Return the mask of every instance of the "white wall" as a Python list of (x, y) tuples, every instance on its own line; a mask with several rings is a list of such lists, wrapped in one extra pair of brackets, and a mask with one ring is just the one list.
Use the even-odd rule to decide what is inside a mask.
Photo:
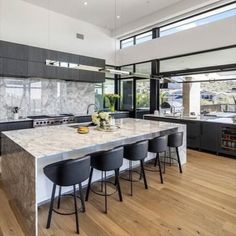
[(194, 28), (163, 37), (146, 42), (142, 44), (137, 45), (119, 50), (117, 54), (117, 65), (123, 65), (146, 61), (154, 59), (169, 57), (183, 54), (205, 50), (232, 45), (236, 44), (236, 16), (226, 19)]
[[(88, 23), (60, 14), (56, 13), (20, 0), (0, 0), (0, 39), (2, 40), (35, 46), (73, 53), (106, 59), (107, 64), (113, 64), (114, 56), (115, 40), (111, 36), (111, 32)], [(81, 33), (85, 35), (85, 40), (80, 40), (76, 38), (76, 33)]]

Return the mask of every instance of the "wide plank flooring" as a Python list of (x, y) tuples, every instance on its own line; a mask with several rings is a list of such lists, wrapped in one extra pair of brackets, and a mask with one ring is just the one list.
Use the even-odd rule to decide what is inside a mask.
[[(137, 236), (160, 236), (190, 236), (194, 235), (217, 236), (236, 236), (236, 160), (230, 159), (192, 150), (188, 150), (188, 162), (183, 169), (183, 174), (178, 173), (178, 168), (174, 166), (168, 167), (164, 176), (164, 185), (160, 184), (158, 172), (146, 172), (148, 181), (149, 189), (145, 190), (142, 182), (134, 184), (134, 197), (129, 196), (129, 183), (121, 179), (121, 186), (123, 193), (123, 202), (118, 202), (118, 196), (114, 195), (108, 198), (108, 214), (103, 214), (104, 198), (91, 193), (89, 201), (86, 205), (86, 213), (79, 214), (80, 220), (80, 236), (106, 236), (110, 235), (115, 236), (126, 236), (130, 235)], [(75, 235), (75, 223), (74, 216), (62, 216), (54, 213), (50, 230), (45, 228), (47, 218), (48, 204), (39, 208), (39, 236), (62, 236)], [(11, 212), (4, 192), (0, 188), (0, 235), (23, 235), (14, 217)], [(68, 210), (74, 206), (71, 198), (65, 198), (62, 202), (62, 209)]]

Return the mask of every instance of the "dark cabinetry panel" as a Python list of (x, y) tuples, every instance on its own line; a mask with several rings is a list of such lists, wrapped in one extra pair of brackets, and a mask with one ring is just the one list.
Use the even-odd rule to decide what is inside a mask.
[(46, 60), (53, 60), (61, 62), (80, 64), (98, 67), (105, 67), (105, 60), (101, 59), (88, 57), (52, 50), (29, 46), (12, 43), (3, 41), (0, 41), (0, 75), (4, 76), (15, 77), (36, 77), (68, 80), (86, 82), (105, 82), (105, 73), (95, 72), (97, 71), (78, 70), (70, 68), (51, 66), (46, 66)]
[(80, 70), (79, 71), (79, 81), (88, 82), (104, 82), (105, 80), (105, 73), (98, 72), (94, 71)]
[(187, 146), (191, 148), (199, 148), (200, 144), (200, 125), (202, 125), (198, 122), (187, 121), (186, 123), (187, 127)]
[(83, 65), (93, 66), (100, 67), (105, 67), (105, 60), (101, 59), (95, 58), (84, 56), (80, 56), (80, 64)]
[(3, 60), (0, 56), (0, 75), (3, 74)]
[(202, 124), (201, 122), (201, 141), (200, 145), (201, 149), (205, 150), (218, 152), (219, 146), (218, 134), (219, 132), (218, 124), (214, 123), (207, 122), (203, 122)]
[(19, 44), (2, 41), (0, 41), (0, 57), (10, 58), (14, 59), (23, 60), (28, 60), (28, 46)]
[(11, 59), (7, 58), (3, 58), (3, 62), (2, 67), (3, 65), (2, 74), (5, 76), (25, 77), (29, 76), (28, 75), (28, 62), (23, 60)]
[(29, 61), (28, 64), (28, 77), (39, 77), (44, 78), (46, 75), (46, 65), (40, 62), (33, 61)]
[(45, 62), (47, 58), (47, 50), (45, 49), (35, 47), (31, 47), (30, 45), (28, 52), (28, 60), (32, 62), (38, 62), (45, 63)]

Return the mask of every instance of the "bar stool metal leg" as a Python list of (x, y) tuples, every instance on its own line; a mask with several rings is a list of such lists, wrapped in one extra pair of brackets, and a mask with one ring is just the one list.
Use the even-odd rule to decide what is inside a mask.
[(104, 176), (105, 176), (104, 180), (105, 179), (104, 183), (105, 185), (105, 212), (107, 215), (107, 182), (106, 175), (106, 171), (103, 172), (105, 172)]
[(131, 193), (130, 193), (132, 197), (133, 195), (133, 174), (132, 165), (132, 161), (129, 161), (129, 176), (131, 189)]
[(141, 169), (144, 180), (145, 189), (149, 189), (148, 188), (145, 172), (144, 167), (144, 160), (140, 160)]
[(178, 147), (176, 147), (177, 158), (178, 160), (179, 170), (181, 174), (182, 172), (182, 168), (180, 160)]
[(76, 231), (78, 235), (79, 233), (79, 224), (78, 213), (77, 202), (76, 193), (76, 189), (75, 185), (73, 185), (73, 189), (74, 201), (75, 212), (76, 224)]
[(161, 182), (163, 185), (163, 181), (162, 172), (161, 165), (159, 156), (158, 153), (156, 157), (157, 157), (157, 161), (159, 166), (159, 170)]
[(48, 216), (47, 225), (46, 227), (47, 229), (50, 228), (51, 221), (53, 208), (55, 195), (56, 188), (56, 184), (53, 184), (53, 188), (51, 198), (50, 206)]
[(82, 208), (82, 212), (85, 212), (86, 210), (85, 206), (84, 197), (82, 186), (81, 182), (80, 184), (79, 182), (79, 191), (81, 204)]
[(93, 168), (91, 168), (90, 173), (89, 180), (86, 193), (86, 197), (85, 201), (88, 201), (90, 191), (92, 178), (93, 172)]
[(166, 150), (164, 153), (164, 168), (163, 173), (165, 174), (166, 161), (167, 157)]
[(116, 184), (119, 195), (119, 199), (122, 203), (123, 200), (120, 186), (119, 179), (119, 169), (118, 169), (116, 170), (115, 171), (115, 176)]
[(61, 186), (59, 186), (59, 192), (58, 201), (57, 208), (59, 209), (60, 208), (61, 194)]

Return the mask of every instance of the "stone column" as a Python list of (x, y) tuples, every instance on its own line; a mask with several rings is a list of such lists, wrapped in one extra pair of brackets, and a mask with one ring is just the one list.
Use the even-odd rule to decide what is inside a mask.
[[(183, 99), (184, 115), (189, 116), (191, 112), (195, 112), (196, 116), (200, 114), (200, 102), (201, 98), (200, 89), (200, 83), (184, 83), (183, 86)], [(191, 81), (193, 80), (193, 77), (185, 77), (185, 80), (190, 82)]]

